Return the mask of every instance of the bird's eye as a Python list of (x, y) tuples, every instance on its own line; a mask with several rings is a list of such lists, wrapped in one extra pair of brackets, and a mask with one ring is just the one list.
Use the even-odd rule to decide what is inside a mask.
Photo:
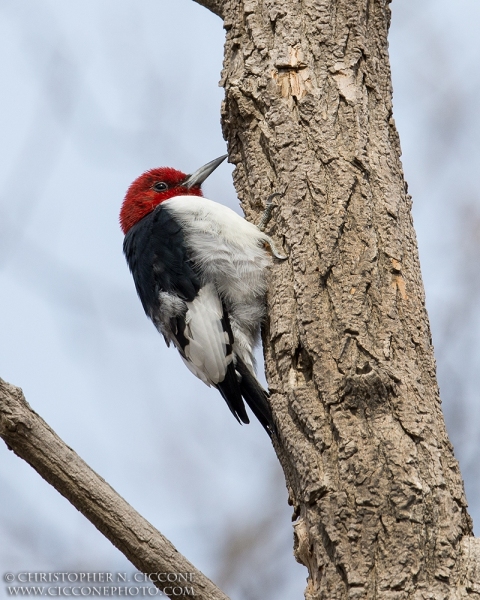
[(162, 192), (167, 190), (168, 188), (167, 184), (163, 182), (157, 182), (153, 185), (153, 189), (157, 192)]

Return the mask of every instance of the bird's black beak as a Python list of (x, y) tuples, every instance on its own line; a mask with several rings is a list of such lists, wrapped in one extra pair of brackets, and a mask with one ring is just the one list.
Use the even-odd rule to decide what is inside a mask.
[(211, 161), (203, 166), (187, 177), (187, 178), (181, 185), (187, 188), (191, 188), (194, 186), (200, 186), (213, 171), (226, 159), (228, 155), (224, 155)]

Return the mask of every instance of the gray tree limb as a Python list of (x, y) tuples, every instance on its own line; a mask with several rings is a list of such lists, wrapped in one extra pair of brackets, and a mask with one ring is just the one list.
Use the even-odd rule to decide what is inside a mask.
[(223, 18), (223, 0), (194, 0), (212, 12), (217, 15), (221, 18)]
[[(228, 600), (227, 596), (185, 558), (175, 548), (165, 537), (140, 515), (72, 450), (55, 433), (31, 408), (25, 400), (21, 389), (0, 380), (0, 436), (11, 450), (26, 461), (48, 482), (72, 504), (132, 562), (138, 570), (144, 573), (192, 573), (192, 582), (179, 584), (183, 587), (194, 587), (195, 598), (203, 600)], [(172, 584), (153, 582), (161, 589)], [(191, 598), (192, 595), (176, 595), (171, 598)]]

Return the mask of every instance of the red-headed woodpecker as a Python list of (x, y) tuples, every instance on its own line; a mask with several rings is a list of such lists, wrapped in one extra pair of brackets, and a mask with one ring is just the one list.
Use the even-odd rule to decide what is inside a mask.
[(208, 163), (189, 176), (173, 168), (157, 168), (146, 172), (130, 185), (121, 209), (120, 222), (124, 235), (124, 252), (145, 312), (165, 339), (168, 347), (172, 341), (188, 368), (205, 383), (218, 389), (238, 422), (249, 423), (243, 399), (270, 435), (275, 429), (266, 392), (255, 377), (253, 349), (259, 337), (260, 326), (265, 315), (265, 297), (267, 286), (267, 274), (271, 261), (271, 252), (277, 255), (271, 239), (257, 227), (227, 207), (203, 197), (200, 184), (227, 158), (223, 156)]

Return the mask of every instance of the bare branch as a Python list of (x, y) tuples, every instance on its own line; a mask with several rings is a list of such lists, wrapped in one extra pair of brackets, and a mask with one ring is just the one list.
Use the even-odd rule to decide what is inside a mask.
[[(187, 585), (194, 588), (196, 598), (204, 600), (228, 600), (227, 596), (185, 558), (176, 549), (165, 537), (140, 515), (73, 451), (55, 433), (28, 405), (21, 389), (13, 386), (0, 379), (0, 434), (9, 448), (26, 461), (61, 494), (66, 498), (88, 519), (143, 573), (190, 573), (192, 582)], [(171, 584), (154, 582), (160, 589)], [(186, 594), (175, 598), (187, 598)]]
[(198, 3), (207, 8), (211, 11), (218, 16), (223, 19), (223, 0), (194, 0)]

